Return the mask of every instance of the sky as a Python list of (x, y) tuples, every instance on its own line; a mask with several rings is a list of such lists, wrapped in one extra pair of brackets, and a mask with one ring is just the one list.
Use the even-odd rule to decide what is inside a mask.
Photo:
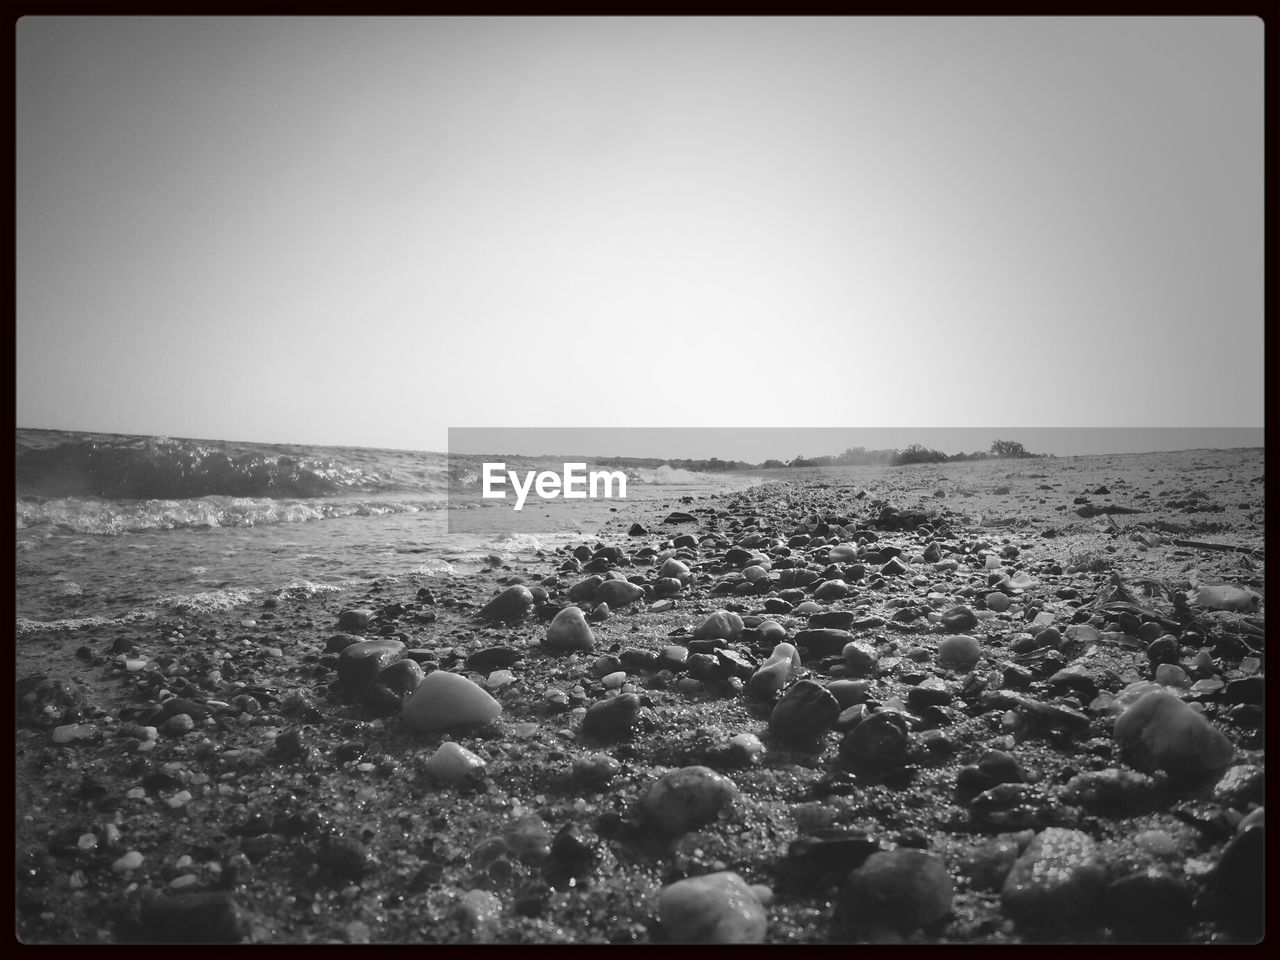
[(1261, 427), (1263, 423), (1263, 22), (1255, 18), (223, 18), (27, 17), (16, 29), (16, 409), (18, 426), (240, 440), (445, 450), (449, 427), (837, 428)]

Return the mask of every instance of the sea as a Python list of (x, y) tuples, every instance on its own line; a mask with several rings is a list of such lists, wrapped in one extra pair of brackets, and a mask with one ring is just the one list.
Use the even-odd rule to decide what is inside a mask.
[[(18, 634), (53, 627), (67, 629), (153, 618), (168, 611), (195, 612), (228, 609), (272, 595), (299, 597), (363, 589), (376, 580), (469, 576), (499, 560), (506, 564), (566, 545), (592, 541), (609, 519), (628, 508), (618, 500), (575, 500), (570, 509), (546, 509), (537, 533), (514, 530), (509, 505), (489, 500), (479, 515), (468, 515), (468, 533), (449, 532), (450, 509), (476, 509), (449, 491), (479, 481), (481, 457), (450, 459), (445, 453), (351, 447), (216, 441), (19, 428), (16, 433), (15, 598)], [(701, 474), (664, 466), (627, 469), (627, 504), (692, 499), (753, 486), (761, 479), (743, 474)]]

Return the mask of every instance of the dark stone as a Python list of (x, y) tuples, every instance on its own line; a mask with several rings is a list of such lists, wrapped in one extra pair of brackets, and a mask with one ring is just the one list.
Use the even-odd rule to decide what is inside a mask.
[(654, 651), (635, 648), (630, 648), (622, 651), (619, 655), (620, 664), (628, 673), (638, 673), (646, 671), (652, 671), (658, 669), (658, 656)]
[(617, 739), (628, 735), (638, 720), (641, 706), (640, 699), (636, 694), (621, 694), (593, 704), (583, 717), (582, 728), (585, 735), (601, 739)]
[(976, 615), (969, 607), (961, 605), (948, 609), (941, 614), (940, 619), (944, 628), (953, 633), (962, 633), (975, 629), (978, 623)]
[(797, 647), (817, 656), (828, 656), (840, 654), (845, 646), (855, 639), (849, 631), (827, 628), (819, 629), (808, 629), (797, 632), (794, 642)]
[(844, 631), (848, 631), (858, 617), (858, 613), (851, 611), (830, 611), (811, 615), (808, 622), (808, 627), (812, 629), (830, 628)]
[(345, 632), (358, 632), (364, 630), (370, 626), (373, 620), (373, 611), (366, 608), (350, 609), (341, 611), (338, 617), (338, 628)]
[(1255, 675), (1232, 680), (1227, 683), (1222, 695), (1224, 702), (1231, 704), (1246, 704), (1261, 705), (1263, 701), (1263, 694), (1265, 685), (1263, 676)]
[(1252, 942), (1261, 938), (1264, 927), (1265, 898), (1264, 894), (1265, 850), (1263, 825), (1259, 824), (1236, 835), (1226, 846), (1212, 876), (1212, 886), (1217, 899), (1217, 915), (1230, 932), (1241, 939)]
[(884, 712), (866, 717), (842, 738), (839, 748), (840, 757), (857, 772), (878, 775), (897, 769), (906, 763), (909, 743), (909, 738), (906, 720), (898, 713)]
[(810, 741), (818, 738), (834, 726), (841, 712), (839, 702), (824, 686), (812, 680), (801, 680), (791, 686), (773, 709), (769, 722), (770, 732), (785, 739)]
[(530, 589), (520, 583), (506, 588), (486, 604), (479, 612), (479, 616), (483, 619), (508, 623), (513, 623), (523, 619), (536, 602)]
[(522, 658), (522, 651), (512, 646), (496, 646), (484, 649), (470, 655), (466, 660), (464, 665), (466, 670), (487, 675), (497, 670), (506, 669)]
[(778, 868), (779, 880), (781, 884), (798, 892), (810, 892), (841, 881), (871, 855), (881, 849), (881, 843), (860, 830), (845, 828), (833, 828), (818, 831), (812, 836), (800, 838), (792, 842)]
[(358, 880), (365, 875), (370, 866), (370, 856), (366, 847), (357, 840), (340, 837), (323, 837), (317, 843), (314, 849), (315, 859), (320, 868), (338, 881), (347, 882)]
[(1185, 941), (1187, 925), (1193, 917), (1193, 899), (1185, 882), (1155, 868), (1114, 880), (1107, 888), (1104, 900), (1108, 910), (1110, 925), (1119, 940), (1161, 943)]
[(235, 897), (230, 892), (192, 892), (160, 898), (144, 905), (140, 912), (141, 927), (146, 941), (164, 943), (238, 943), (248, 933), (248, 924)]
[(394, 716), (400, 713), (404, 699), (415, 691), (425, 675), (420, 665), (414, 660), (407, 658), (390, 664), (379, 671), (366, 687), (362, 700), (366, 713), (373, 717)]
[(338, 676), (344, 692), (350, 699), (359, 699), (368, 684), (379, 671), (391, 663), (403, 657), (406, 648), (403, 642), (393, 639), (375, 639), (352, 644), (343, 649), (338, 660)]

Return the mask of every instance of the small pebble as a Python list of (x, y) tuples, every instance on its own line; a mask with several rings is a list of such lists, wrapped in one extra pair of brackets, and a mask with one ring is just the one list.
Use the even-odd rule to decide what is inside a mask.
[(755, 889), (749, 887), (737, 873), (723, 871), (674, 882), (663, 888), (659, 895), (659, 917), (668, 943), (720, 943), (727, 944), (763, 942), (768, 923), (766, 912)]

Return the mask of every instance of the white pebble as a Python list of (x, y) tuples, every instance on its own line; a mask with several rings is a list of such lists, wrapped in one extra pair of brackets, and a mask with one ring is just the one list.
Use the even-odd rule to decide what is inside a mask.
[(144, 860), (144, 856), (139, 851), (130, 851), (117, 859), (112, 865), (112, 870), (118, 873), (122, 873), (140, 867)]
[(483, 770), (485, 763), (479, 756), (451, 741), (443, 742), (427, 761), (425, 767), (429, 775), (438, 781), (446, 783), (458, 783), (472, 773)]

